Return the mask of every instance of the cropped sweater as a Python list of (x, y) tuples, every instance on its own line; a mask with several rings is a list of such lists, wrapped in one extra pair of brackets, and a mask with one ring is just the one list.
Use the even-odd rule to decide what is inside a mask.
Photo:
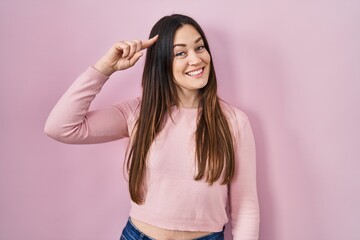
[[(194, 180), (195, 172), (195, 134), (198, 109), (176, 107), (172, 108), (171, 118), (167, 119), (162, 130), (156, 137), (150, 148), (147, 160), (146, 189), (145, 202), (141, 205), (131, 202), (130, 216), (146, 223), (165, 229), (185, 231), (203, 231), (216, 232), (221, 231), (228, 220), (226, 205), (229, 199), (229, 216), (231, 220), (233, 240), (258, 240), (259, 224), (259, 210), (256, 183), (255, 143), (248, 117), (241, 111), (226, 103), (221, 101), (221, 107), (228, 121), (233, 136), (235, 148), (235, 174), (230, 184), (224, 185), (220, 184), (221, 178), (211, 186), (203, 180), (198, 181)], [(46, 122), (44, 131), (48, 136), (63, 143), (78, 144), (102, 143), (120, 139), (126, 137), (130, 137), (139, 113), (140, 98), (112, 105), (105, 108), (89, 111), (89, 106), (109, 77), (90, 67), (80, 75), (59, 100), (51, 112)]]

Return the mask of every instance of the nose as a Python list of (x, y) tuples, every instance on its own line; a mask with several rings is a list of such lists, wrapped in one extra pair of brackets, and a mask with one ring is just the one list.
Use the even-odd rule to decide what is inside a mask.
[(192, 52), (194, 53), (189, 54), (189, 59), (188, 64), (191, 66), (197, 65), (201, 63), (202, 61), (202, 60), (198, 55), (196, 52)]

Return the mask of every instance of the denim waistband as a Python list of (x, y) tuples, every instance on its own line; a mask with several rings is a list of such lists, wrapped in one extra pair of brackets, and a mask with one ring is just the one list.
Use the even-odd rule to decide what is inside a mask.
[[(123, 230), (120, 240), (157, 240), (148, 236), (142, 232), (132, 223), (130, 218), (129, 218), (125, 227)], [(224, 238), (224, 228), (223, 231), (211, 233), (202, 237), (194, 239), (192, 240), (223, 240)]]

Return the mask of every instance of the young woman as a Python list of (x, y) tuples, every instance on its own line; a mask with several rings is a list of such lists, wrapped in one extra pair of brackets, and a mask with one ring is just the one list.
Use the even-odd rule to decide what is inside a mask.
[[(225, 209), (228, 199), (232, 230), (233, 240), (258, 240), (259, 210), (256, 186), (256, 171), (254, 138), (248, 118), (243, 112), (220, 100), (217, 95), (217, 85), (215, 72), (208, 43), (204, 33), (198, 24), (191, 17), (177, 14), (163, 17), (154, 26), (150, 34), (150, 39), (145, 41), (124, 41), (116, 43), (97, 63), (87, 69), (70, 87), (60, 99), (48, 117), (45, 128), (45, 133), (60, 142), (76, 144), (102, 143), (128, 137), (130, 138), (126, 161), (131, 201), (130, 216), (120, 239), (223, 239), (224, 224), (229, 220)], [(114, 105), (107, 108), (89, 111), (90, 104), (112, 73), (132, 67), (141, 57), (143, 48), (147, 50), (142, 82), (142, 97)]]

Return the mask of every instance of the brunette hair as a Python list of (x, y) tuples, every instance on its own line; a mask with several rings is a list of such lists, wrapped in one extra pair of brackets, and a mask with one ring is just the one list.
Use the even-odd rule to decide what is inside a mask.
[[(146, 161), (149, 149), (157, 134), (161, 131), (163, 122), (167, 114), (171, 114), (171, 105), (179, 106), (179, 100), (175, 81), (173, 76), (172, 65), (174, 56), (173, 51), (174, 38), (176, 31), (184, 25), (188, 24), (194, 27), (202, 37), (205, 47), (211, 56), (210, 49), (207, 40), (203, 31), (197, 22), (190, 17), (178, 14), (170, 15), (160, 19), (154, 26), (151, 31), (149, 38), (159, 35), (156, 43), (147, 49), (146, 57), (142, 80), (142, 96), (139, 117), (136, 123), (130, 150), (127, 161), (127, 169), (129, 173), (129, 190), (132, 201), (138, 204), (142, 204), (145, 200), (146, 184), (144, 180), (146, 172)], [(200, 99), (197, 128), (195, 133), (196, 145), (196, 161), (198, 172), (196, 173), (195, 180), (200, 180), (205, 177), (206, 181), (211, 185), (220, 178), (221, 174), (224, 173), (221, 184), (228, 184), (231, 180), (234, 174), (234, 168), (235, 164), (234, 155), (234, 148), (232, 136), (228, 123), (224, 114), (221, 109), (217, 92), (217, 84), (215, 70), (213, 64), (211, 60), (209, 78), (206, 86), (200, 89)]]

